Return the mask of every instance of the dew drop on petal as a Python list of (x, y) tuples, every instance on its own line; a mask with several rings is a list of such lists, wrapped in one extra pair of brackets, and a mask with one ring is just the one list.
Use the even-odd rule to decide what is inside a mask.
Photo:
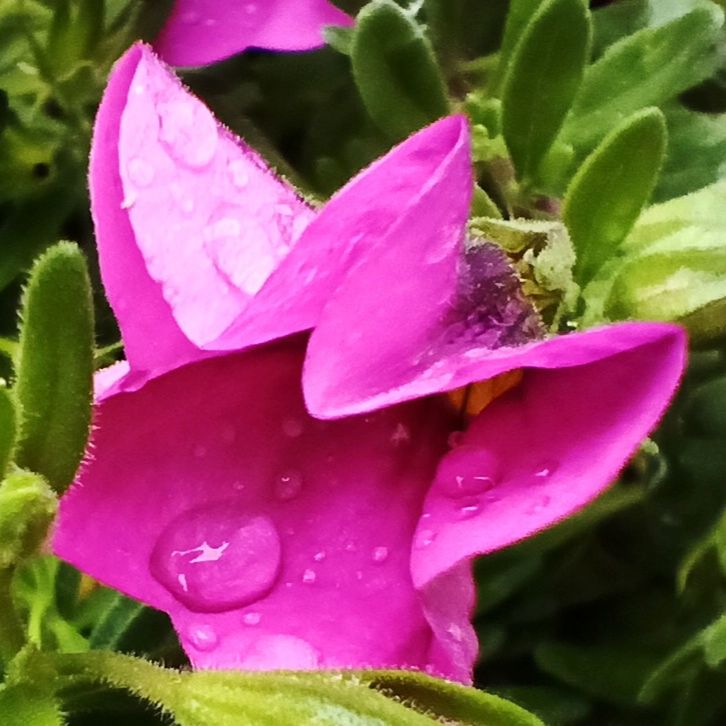
[(191, 643), (195, 649), (205, 652), (212, 650), (218, 645), (218, 636), (212, 627), (208, 625), (198, 625), (190, 628), (188, 636)]
[(292, 670), (309, 670), (314, 669), (320, 664), (320, 653), (308, 642), (300, 638), (288, 635), (278, 635), (274, 634), (257, 638), (248, 650), (243, 654), (238, 667), (244, 670), (275, 670), (279, 669)]
[(442, 493), (446, 496), (456, 498), (464, 496), (477, 496), (489, 491), (499, 485), (499, 463), (497, 458), (492, 452), (465, 445), (461, 445), (454, 448), (442, 459), (437, 472), (437, 482), (441, 487)]
[(312, 584), (316, 582), (317, 576), (314, 570), (310, 569), (306, 569), (303, 573), (302, 578), (302, 582), (305, 584)]
[(219, 135), (217, 124), (212, 114), (201, 102), (191, 98), (180, 98), (157, 105), (160, 123), (159, 138), (174, 159), (191, 168), (201, 168), (210, 163), (214, 156), (218, 145)]
[(371, 557), (374, 563), (381, 564), (387, 560), (389, 556), (389, 548), (384, 546), (376, 546), (372, 551)]
[(242, 620), (245, 625), (253, 626), (259, 624), (262, 618), (261, 613), (254, 611), (245, 613), (242, 617)]
[(415, 545), (416, 548), (421, 549), (425, 548), (429, 546), (435, 541), (436, 533), (429, 529), (425, 529), (420, 531), (416, 538)]
[(478, 502), (470, 501), (458, 508), (458, 518), (463, 520), (472, 518), (479, 514), (481, 508)]
[(139, 157), (135, 157), (130, 160), (127, 168), (130, 181), (134, 184), (140, 187), (145, 187), (150, 185), (154, 178), (155, 172), (152, 165)]
[(303, 478), (299, 472), (290, 470), (292, 471), (286, 471), (277, 476), (274, 482), (274, 494), (277, 499), (283, 501), (288, 501), (293, 499), (298, 496), (302, 489), (303, 485)]
[(536, 466), (533, 474), (536, 479), (541, 480), (548, 479), (557, 469), (559, 465), (557, 461), (550, 459), (542, 462)]
[(325, 560), (327, 556), (326, 552), (322, 550), (318, 552), (313, 556), (313, 560), (317, 562), (321, 562)]
[(163, 530), (152, 552), (149, 566), (152, 574), (175, 598), (192, 610), (198, 612), (222, 612), (255, 602), (266, 595), (273, 587), (278, 577), (281, 561), (281, 545), (278, 532), (271, 519), (264, 515), (241, 511), (235, 499), (188, 510), (177, 517)]
[(531, 515), (538, 514), (545, 510), (550, 503), (551, 499), (550, 497), (545, 495), (545, 496), (540, 497), (533, 503), (528, 506), (526, 510), (526, 514)]

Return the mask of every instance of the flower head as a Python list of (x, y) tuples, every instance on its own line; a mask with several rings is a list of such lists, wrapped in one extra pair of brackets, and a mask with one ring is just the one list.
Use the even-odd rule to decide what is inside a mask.
[[(113, 72), (97, 121), (91, 165), (91, 191), (104, 283), (122, 330), (129, 361), (100, 374), (94, 454), (63, 501), (54, 546), (57, 553), (103, 582), (170, 614), (191, 660), (198, 667), (280, 668), (414, 667), (468, 682), (478, 647), (469, 619), (473, 603), (472, 558), (516, 542), (578, 511), (607, 487), (662, 414), (683, 370), (685, 344), (680, 328), (660, 324), (630, 323), (547, 339), (500, 251), (494, 245), (464, 246), (472, 182), (468, 126), (462, 117), (447, 118), (418, 133), (367, 168), (315, 214), (241, 142), (219, 127), (204, 106), (186, 92), (147, 48), (136, 45)], [(508, 388), (452, 440), (461, 422), (443, 393), (514, 370)]]
[(322, 29), (327, 25), (350, 25), (351, 19), (327, 0), (267, 0), (261, 1), (213, 0), (175, 0), (171, 13), (156, 42), (157, 50), (167, 62), (179, 66), (193, 66), (204, 65), (224, 59), (249, 48), (289, 51), (309, 50), (323, 45)]

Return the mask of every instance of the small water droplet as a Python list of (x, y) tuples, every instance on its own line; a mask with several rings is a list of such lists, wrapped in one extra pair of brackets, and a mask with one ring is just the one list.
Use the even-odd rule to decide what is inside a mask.
[(440, 463), (436, 478), (445, 496), (456, 498), (464, 496), (479, 496), (499, 485), (499, 466), (497, 458), (489, 451), (466, 445), (460, 445), (449, 451)]
[(216, 152), (219, 136), (216, 122), (211, 112), (198, 99), (183, 97), (157, 104), (157, 110), (160, 121), (159, 138), (174, 159), (192, 168), (201, 168), (210, 163)]
[(344, 546), (345, 551), (348, 552), (356, 552), (357, 548), (356, 544), (352, 541), (348, 541)]
[(297, 497), (302, 489), (303, 483), (303, 479), (299, 472), (293, 471), (286, 471), (279, 475), (274, 482), (274, 493), (276, 498), (282, 501), (288, 501)]
[(380, 564), (384, 562), (388, 559), (389, 555), (389, 548), (384, 546), (378, 546), (373, 549), (372, 554), (372, 558), (373, 562)]
[(241, 160), (236, 160), (229, 163), (228, 168), (233, 183), (237, 188), (242, 189), (246, 187), (249, 182), (248, 161), (239, 159)]
[(321, 562), (325, 560), (327, 556), (326, 552), (324, 551), (319, 551), (313, 556), (313, 560), (317, 562)]
[(361, 570), (357, 570), (355, 573), (355, 576), (358, 581), (362, 581), (364, 576), (362, 571)]
[(145, 187), (151, 184), (156, 174), (152, 165), (139, 157), (135, 157), (128, 162), (128, 170), (129, 178), (132, 183), (140, 187)]
[(458, 510), (458, 517), (461, 519), (468, 519), (472, 518), (478, 514), (481, 509), (480, 505), (476, 502), (468, 502), (460, 507)]
[(189, 638), (194, 648), (200, 651), (207, 652), (215, 648), (218, 643), (218, 636), (211, 626), (205, 625), (198, 625), (192, 627), (189, 632)]
[(432, 530), (428, 529), (423, 529), (417, 536), (415, 545), (417, 549), (421, 549), (425, 548), (429, 546), (435, 541), (436, 535)]
[(302, 582), (306, 584), (311, 584), (315, 583), (317, 579), (317, 575), (315, 571), (311, 569), (306, 569), (303, 573), (302, 578)]
[(196, 445), (193, 450), (194, 458), (205, 458), (208, 452), (207, 448), (203, 445)]
[(464, 431), (452, 431), (448, 437), (447, 442), (450, 448), (456, 448), (462, 444), (464, 436)]
[(391, 436), (390, 440), (394, 447), (398, 447), (411, 441), (411, 433), (407, 426), (401, 422), (399, 422)]
[(550, 459), (542, 462), (535, 467), (534, 477), (541, 480), (547, 479), (558, 469), (558, 462)]
[(449, 635), (457, 642), (461, 642), (464, 636), (462, 628), (456, 623), (451, 623), (446, 630)]
[(260, 623), (262, 618), (261, 613), (255, 611), (251, 611), (244, 614), (242, 620), (245, 625), (253, 626)]
[(281, 544), (276, 527), (267, 516), (240, 510), (237, 500), (229, 500), (189, 510), (176, 517), (163, 531), (153, 550), (149, 564), (152, 575), (178, 600), (192, 610), (198, 612), (222, 612), (254, 602), (268, 593), (277, 579), (281, 562)]
[(296, 438), (302, 435), (303, 431), (303, 425), (300, 420), (293, 418), (285, 418), (282, 423), (282, 430), (285, 435), (291, 438)]
[(533, 503), (528, 506), (526, 510), (526, 514), (531, 515), (538, 514), (545, 510), (551, 501), (550, 497), (545, 495), (545, 496), (540, 497)]

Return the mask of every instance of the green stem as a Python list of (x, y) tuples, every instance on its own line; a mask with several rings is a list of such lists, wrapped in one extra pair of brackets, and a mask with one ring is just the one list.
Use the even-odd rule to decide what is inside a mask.
[(5, 666), (17, 653), (23, 646), (25, 642), (25, 637), (22, 625), (16, 611), (11, 592), (11, 586), (14, 570), (13, 568), (0, 569), (0, 667)]

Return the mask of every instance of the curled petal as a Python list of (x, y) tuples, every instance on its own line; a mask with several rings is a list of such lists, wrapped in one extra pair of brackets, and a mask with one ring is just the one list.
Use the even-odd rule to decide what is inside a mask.
[[(336, 423), (315, 421), (305, 413), (299, 382), (304, 340), (194, 363), (151, 381), (140, 391), (112, 396), (99, 406), (93, 456), (64, 500), (53, 545), (56, 553), (105, 583), (170, 614), (193, 663), (198, 667), (263, 669), (329, 667), (426, 667), (434, 635), (426, 620), (411, 579), (410, 542), (450, 424), (430, 400)], [(444, 674), (455, 675), (454, 666), (443, 659), (435, 664)]]
[(261, 1), (209, 0), (176, 0), (171, 14), (156, 42), (156, 48), (166, 61), (176, 66), (195, 66), (208, 64), (229, 57), (250, 47), (284, 51), (298, 51), (312, 49), (324, 45), (322, 30), (327, 25), (351, 25), (351, 19), (327, 0), (265, 0)]
[(218, 336), (238, 316), (288, 251), (312, 217), (312, 211), (280, 180), (248, 146), (221, 127), (201, 101), (190, 95), (147, 47), (137, 44), (122, 58), (112, 74), (96, 123), (91, 160), (90, 182), (93, 211), (105, 288), (120, 324), (131, 368), (158, 372), (203, 355), (197, 350)]
[(458, 612), (453, 612), (447, 589), (441, 585), (460, 574), (475, 555), (485, 554), (512, 544), (576, 513), (611, 484), (639, 444), (655, 426), (670, 399), (683, 371), (686, 344), (682, 330), (674, 326), (627, 324), (554, 339), (522, 351), (517, 364), (525, 366), (523, 381), (480, 413), (458, 445), (442, 458), (424, 506), (424, 513), (414, 541), (412, 571), (434, 629), (442, 629), (440, 610), (448, 604), (447, 624), (457, 632), (466, 632), (470, 614), (470, 602), (458, 600)]

